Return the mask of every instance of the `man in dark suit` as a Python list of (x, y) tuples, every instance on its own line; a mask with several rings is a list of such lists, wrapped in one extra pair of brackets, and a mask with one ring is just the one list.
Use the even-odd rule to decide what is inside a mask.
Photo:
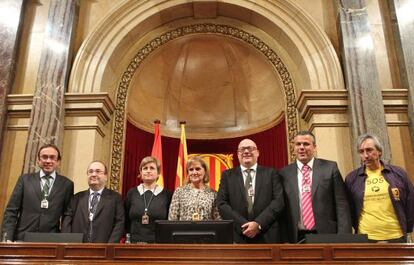
[(302, 240), (307, 233), (352, 233), (351, 226), (350, 210), (346, 194), (344, 182), (337, 166), (336, 162), (315, 158), (316, 144), (314, 135), (310, 132), (306, 131), (302, 131), (297, 134), (294, 140), (294, 152), (297, 160), (279, 171), (283, 179), (287, 209), (286, 210), (287, 240), (292, 243), (295, 243)]
[(237, 243), (276, 243), (280, 242), (280, 234), (278, 220), (281, 213), (284, 207), (284, 202), (282, 185), (275, 169), (259, 166), (256, 164), (260, 153), (255, 143), (249, 139), (243, 139), (238, 146), (238, 158), (240, 163), (239, 167), (224, 171), (222, 175), (217, 198), (217, 202), (220, 214), (223, 219), (230, 219), (234, 220), (234, 241)]
[(75, 233), (84, 233), (84, 242), (105, 243), (119, 243), (124, 230), (124, 210), (120, 194), (114, 191), (105, 188), (107, 181), (107, 168), (101, 161), (94, 161), (90, 163), (87, 173), (89, 189), (75, 194), (65, 214), (62, 227), (62, 232)]
[(56, 172), (56, 170), (59, 165), (61, 158), (59, 149), (54, 144), (49, 144), (41, 147), (38, 152), (38, 164), (40, 168), (40, 172), (25, 174), (19, 177), (4, 213), (2, 232), (3, 237), (10, 241), (23, 241), (25, 232), (60, 232), (60, 221), (65, 209), (69, 203), (73, 194), (74, 186), (72, 181)]

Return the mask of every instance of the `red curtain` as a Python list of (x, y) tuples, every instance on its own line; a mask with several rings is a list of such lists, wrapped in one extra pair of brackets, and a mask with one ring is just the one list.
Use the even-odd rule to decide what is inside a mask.
[[(234, 166), (239, 166), (236, 149), (241, 139), (248, 138), (256, 142), (260, 153), (259, 160), (259, 164), (276, 168), (281, 168), (288, 164), (288, 153), (285, 121), (283, 119), (278, 125), (268, 130), (251, 135), (241, 137), (225, 139), (201, 140), (187, 139), (188, 154), (195, 153), (212, 153), (233, 154), (233, 160)], [(154, 134), (142, 130), (127, 122), (123, 177), (122, 194), (125, 195), (130, 188), (137, 185), (139, 181), (137, 178), (139, 164), (143, 157), (150, 155), (154, 138)], [(177, 164), (178, 150), (180, 139), (162, 136), (164, 186), (173, 192)]]

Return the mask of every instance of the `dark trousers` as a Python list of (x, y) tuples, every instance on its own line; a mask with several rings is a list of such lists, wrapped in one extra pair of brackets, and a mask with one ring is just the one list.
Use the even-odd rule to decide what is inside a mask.
[(301, 242), (303, 242), (305, 238), (305, 235), (308, 234), (317, 234), (317, 231), (315, 230), (299, 230), (298, 233), (298, 243)]

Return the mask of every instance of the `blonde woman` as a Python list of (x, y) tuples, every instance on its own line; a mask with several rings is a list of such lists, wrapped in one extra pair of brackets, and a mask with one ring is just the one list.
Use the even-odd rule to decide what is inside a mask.
[(216, 204), (217, 193), (208, 186), (209, 176), (208, 169), (206, 164), (201, 157), (197, 156), (188, 160), (186, 165), (187, 171), (187, 178), (184, 185), (175, 190), (170, 207), (168, 219), (171, 220), (192, 220), (196, 221), (201, 220), (216, 220), (221, 219)]

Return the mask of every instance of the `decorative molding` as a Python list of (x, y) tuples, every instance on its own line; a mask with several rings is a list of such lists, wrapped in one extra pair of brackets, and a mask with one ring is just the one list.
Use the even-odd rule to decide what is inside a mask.
[(405, 126), (409, 126), (408, 105), (408, 89), (388, 89), (386, 90), (382, 90), (383, 100), (385, 110), (386, 122), (388, 126), (398, 127)]
[[(66, 117), (97, 117), (103, 125), (107, 124), (110, 120), (115, 108), (113, 103), (107, 93), (83, 94), (65, 93), (65, 113)], [(33, 95), (29, 94), (25, 94), (19, 95), (16, 94), (12, 95), (8, 95), (7, 99), (8, 117), (13, 118), (30, 118), (30, 114), (32, 107)], [(105, 134), (98, 124), (89, 124), (85, 125), (64, 125), (65, 130), (88, 130), (95, 129), (104, 138)], [(12, 125), (8, 124), (7, 129), (12, 130), (26, 130), (29, 128), (29, 124), (24, 124)]]
[[(310, 130), (316, 127), (349, 127), (348, 106), (348, 90), (302, 90), (296, 105), (301, 118), (305, 120), (310, 126)], [(383, 102), (387, 120), (386, 121), (388, 126), (408, 126), (408, 120), (400, 116), (396, 117), (392, 114), (402, 114), (407, 115), (408, 99), (408, 93), (407, 89), (387, 89), (382, 91)], [(318, 119), (314, 117), (322, 115), (326, 115), (327, 119)], [(337, 115), (337, 119), (330, 117), (327, 116)]]
[(64, 129), (69, 131), (70, 130), (80, 131), (81, 130), (95, 130), (102, 136), (100, 137), (105, 137), (106, 135), (99, 125), (66, 125), (65, 124)]
[[(235, 38), (245, 42), (261, 52), (275, 68), (281, 78), (285, 92), (286, 102), (286, 116), (288, 140), (292, 142), (298, 127), (298, 121), (295, 103), (296, 99), (293, 82), (290, 74), (286, 67), (277, 54), (263, 41), (254, 35), (241, 29), (229, 25), (206, 23), (201, 24), (193, 24), (177, 28), (164, 33), (148, 42), (144, 47), (140, 49), (136, 55), (130, 62), (122, 76), (117, 89), (116, 98), (115, 118), (113, 130), (110, 188), (116, 190), (120, 190), (120, 180), (123, 155), (123, 148), (125, 136), (124, 131), (127, 117), (125, 112), (128, 90), (131, 80), (134, 74), (143, 61), (153, 52), (168, 42), (181, 37), (192, 34), (219, 34)], [(289, 144), (291, 157), (293, 154), (293, 146)]]
[[(21, 118), (30, 118), (30, 113), (32, 108), (33, 100), (33, 95), (31, 94), (18, 94), (20, 95), (15, 94), (11, 94), (7, 96), (7, 115), (8, 117)], [(28, 130), (28, 126), (24, 129)]]
[(402, 113), (407, 114), (408, 112), (408, 90), (406, 89), (385, 89), (387, 90), (382, 90), (382, 94), (385, 111), (386, 114), (391, 113)]
[(66, 115), (75, 116), (97, 116), (103, 124), (107, 124), (110, 120), (115, 108), (114, 104), (107, 93), (98, 93), (89, 94), (75, 93), (65, 93), (65, 103)]
[(313, 115), (318, 114), (325, 113), (329, 114), (336, 113), (346, 113), (347, 111), (348, 102), (347, 91), (345, 90), (302, 90), (297, 102), (296, 106), (301, 117), (307, 122), (309, 122)]

